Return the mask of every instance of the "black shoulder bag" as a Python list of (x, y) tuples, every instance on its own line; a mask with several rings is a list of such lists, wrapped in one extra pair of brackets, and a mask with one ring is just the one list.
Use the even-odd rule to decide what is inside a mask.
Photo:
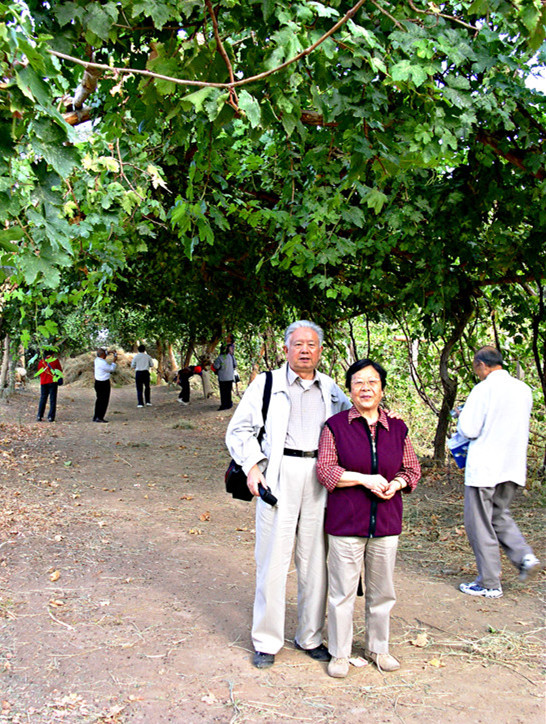
[[(254, 497), (247, 487), (247, 477), (241, 466), (232, 459), (225, 473), (225, 482), (226, 490), (233, 498), (247, 501), (251, 501)], [(258, 435), (258, 443), (261, 444), (265, 430), (265, 425), (271, 396), (272, 382), (272, 372), (267, 370), (263, 396), (262, 413), (263, 421), (263, 425)]]

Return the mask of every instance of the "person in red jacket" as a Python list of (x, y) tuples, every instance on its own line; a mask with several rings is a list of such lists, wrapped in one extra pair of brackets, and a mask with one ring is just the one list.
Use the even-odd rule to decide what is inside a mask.
[(41, 392), (37, 416), (37, 421), (42, 421), (48, 399), (49, 399), (49, 405), (48, 422), (55, 422), (57, 396), (57, 392), (62, 372), (62, 367), (60, 362), (54, 355), (40, 359), (38, 366), (38, 370), (40, 377)]

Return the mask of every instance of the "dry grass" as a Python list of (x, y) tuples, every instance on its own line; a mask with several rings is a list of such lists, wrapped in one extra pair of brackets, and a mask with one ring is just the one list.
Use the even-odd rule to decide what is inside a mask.
[[(80, 387), (93, 387), (94, 383), (94, 361), (96, 357), (96, 352), (89, 352), (74, 358), (70, 358), (65, 361), (63, 365), (63, 374), (65, 383)], [(129, 384), (134, 382), (134, 372), (130, 366), (134, 355), (126, 353), (122, 350), (118, 350), (117, 367), (112, 376), (112, 381), (115, 386)], [(112, 358), (108, 357), (107, 361), (111, 362)]]

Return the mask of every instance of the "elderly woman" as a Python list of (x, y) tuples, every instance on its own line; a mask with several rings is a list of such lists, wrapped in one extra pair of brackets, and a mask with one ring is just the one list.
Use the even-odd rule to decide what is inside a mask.
[(353, 634), (353, 612), (363, 561), (364, 569), (366, 625), (365, 656), (382, 671), (394, 671), (400, 667), (398, 660), (388, 653), (390, 612), (395, 602), (393, 578), (398, 539), (402, 523), (402, 491), (412, 492), (420, 477), (420, 466), (408, 436), (408, 428), (402, 420), (390, 416), (379, 407), (386, 383), (386, 371), (378, 364), (366, 358), (353, 364), (346, 373), (346, 383), (354, 406), (337, 414), (327, 420), (320, 439), (317, 469), (319, 481), (329, 490), (325, 524), (329, 544), (328, 647), (332, 658), (328, 667), (329, 676), (343, 678), (348, 674)]

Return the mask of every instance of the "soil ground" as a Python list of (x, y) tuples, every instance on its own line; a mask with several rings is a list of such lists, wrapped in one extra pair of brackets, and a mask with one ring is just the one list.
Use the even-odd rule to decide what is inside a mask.
[[(399, 672), (383, 675), (374, 666), (352, 667), (347, 680), (330, 679), (323, 665), (294, 650), (296, 595), (294, 570), (289, 577), (285, 646), (272, 669), (260, 672), (251, 666), (250, 624), (254, 582), (254, 505), (229, 499), (222, 486), (227, 457), (222, 438), (231, 412), (217, 412), (217, 402), (193, 390), (191, 406), (179, 407), (175, 388), (153, 388), (151, 408), (137, 409), (133, 386), (113, 389), (107, 425), (92, 424), (94, 390), (65, 386), (60, 391), (57, 423), (35, 423), (38, 389), (30, 385), (0, 407), (0, 722), (40, 724), (54, 722), (152, 723), (273, 722), (389, 723), (404, 722), (544, 723), (543, 612), (544, 575), (522, 584), (506, 562), (503, 599), (474, 599), (458, 593), (457, 584), (475, 576), (474, 562), (462, 526), (462, 485), (459, 471), (425, 468), (423, 481), (406, 503), (406, 519), (396, 570), (397, 603), (392, 616), (391, 651), (404, 662)], [(543, 513), (532, 496), (520, 496), (514, 514), (537, 553), (544, 555)], [(354, 656), (362, 655), (364, 610), (359, 598), (355, 618)]]

